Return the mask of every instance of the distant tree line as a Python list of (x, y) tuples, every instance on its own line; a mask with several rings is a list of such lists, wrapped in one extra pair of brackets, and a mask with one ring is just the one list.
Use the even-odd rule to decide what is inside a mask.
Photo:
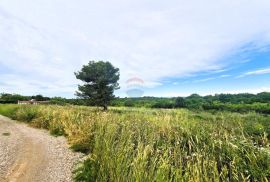
[(2, 93), (1, 95), (0, 93), (0, 104), (15, 104), (19, 101), (28, 101), (33, 99), (37, 101), (50, 101), (51, 104), (64, 105), (68, 104), (77, 105), (86, 105), (86, 102), (82, 99), (68, 99), (60, 97), (55, 97), (49, 98), (51, 97), (46, 97), (42, 95), (26, 96), (21, 95), (17, 94)]
[(204, 96), (201, 96), (197, 94), (193, 94), (187, 97), (162, 98), (151, 97), (133, 98), (120, 98), (114, 99), (111, 105), (116, 106), (137, 107), (160, 108), (168, 108), (166, 109), (175, 108), (186, 108), (194, 110), (218, 110), (222, 111), (243, 112), (249, 112), (253, 111), (261, 113), (270, 114), (270, 92), (263, 92), (258, 94), (250, 94), (246, 93), (240, 94), (220, 94)]
[[(270, 114), (270, 92), (263, 92), (258, 94), (220, 94), (204, 96), (201, 96), (197, 94), (193, 94), (187, 97), (160, 98), (156, 97), (125, 98), (115, 98), (111, 101), (109, 105), (117, 107), (135, 107), (158, 108), (163, 108), (167, 109), (178, 108), (185, 108), (195, 110), (206, 110), (221, 111), (244, 112), (250, 112), (254, 111), (259, 113)], [(64, 105), (68, 104), (75, 105), (88, 105), (93, 106), (96, 105), (92, 103), (87, 99), (78, 98), (76, 99), (68, 99), (60, 97), (55, 97), (51, 98), (40, 95), (32, 96), (24, 96), (16, 94), (10, 94), (4, 93), (0, 95), (0, 103), (17, 103), (18, 100), (29, 100), (34, 99), (38, 101), (49, 101), (53, 104)]]
[(41, 95), (29, 96), (24, 96), (17, 94), (2, 93), (1, 95), (0, 93), (0, 103), (17, 103), (19, 101), (25, 101), (33, 99), (39, 101), (47, 101), (51, 99), (49, 97), (45, 97)]

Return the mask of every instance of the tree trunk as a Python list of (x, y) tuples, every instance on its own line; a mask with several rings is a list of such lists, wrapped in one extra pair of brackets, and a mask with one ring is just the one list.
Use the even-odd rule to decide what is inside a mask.
[(108, 110), (108, 106), (106, 105), (103, 106), (103, 111), (107, 111)]

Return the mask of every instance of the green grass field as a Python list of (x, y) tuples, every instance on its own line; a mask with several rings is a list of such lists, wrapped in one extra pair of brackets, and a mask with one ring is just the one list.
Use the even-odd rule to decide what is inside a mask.
[(197, 112), (180, 109), (165, 110), (159, 109), (127, 108), (111, 108), (106, 113), (94, 108), (74, 106), (62, 106), (0, 105), (0, 114), (21, 121), (26, 122), (35, 127), (48, 129), (52, 135), (65, 135), (73, 150), (87, 153), (88, 159), (78, 165), (74, 173), (75, 181), (173, 181), (189, 181), (193, 182), (200, 181), (270, 181), (270, 150), (269, 146), (270, 132), (270, 116), (253, 113), (242, 114), (226, 112), (217, 112), (213, 113), (203, 112)]

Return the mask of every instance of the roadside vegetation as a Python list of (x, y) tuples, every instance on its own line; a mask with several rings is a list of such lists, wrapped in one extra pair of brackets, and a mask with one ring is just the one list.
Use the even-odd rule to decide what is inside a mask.
[(0, 105), (0, 114), (28, 123), (35, 127), (48, 129), (53, 136), (62, 135), (66, 136), (72, 149), (86, 153), (88, 157), (85, 161), (78, 165), (74, 173), (74, 181), (266, 181), (270, 180), (270, 150), (269, 146), (270, 132), (270, 116), (256, 113), (245, 113), (217, 112), (211, 113), (202, 111), (196, 112), (183, 109), (157, 109), (114, 107), (105, 112), (95, 108), (80, 106), (46, 106), (16, 105)]

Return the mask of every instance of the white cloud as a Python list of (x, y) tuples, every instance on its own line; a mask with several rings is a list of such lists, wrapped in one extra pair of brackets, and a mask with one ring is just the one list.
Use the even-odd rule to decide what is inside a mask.
[(231, 75), (221, 75), (220, 78), (224, 78), (231, 77)]
[(207, 78), (193, 81), (193, 83), (205, 82), (208, 81), (217, 79), (219, 77), (209, 77), (211, 78)]
[(193, 83), (205, 82), (218, 79), (220, 78), (224, 78), (231, 77), (231, 75), (221, 75), (219, 76), (206, 78), (204, 79), (194, 80)]
[(144, 83), (144, 87), (149, 88), (153, 88), (158, 86), (162, 86), (163, 84), (159, 82), (148, 81)]
[(262, 68), (264, 69), (260, 69), (253, 71), (251, 71), (244, 73), (236, 78), (239, 78), (248, 76), (257, 75), (270, 74), (270, 68)]
[(39, 82), (41, 81), (34, 79), (36, 78), (31, 78), (25, 79), (24, 77), (20, 78), (16, 75), (10, 74), (5, 74), (0, 77), (1, 92), (6, 91), (10, 93), (17, 93), (25, 95), (31, 95), (44, 94), (51, 97), (64, 95), (72, 93), (76, 92), (75, 91), (74, 87), (77, 85), (71, 84), (68, 82), (61, 82), (57, 81), (53, 82)]
[[(179, 1), (175, 0), (169, 1), (144, 1), (118, 0), (92, 1), (82, 0), (78, 2), (68, 0), (49, 0), (45, 1), (23, 0), (1, 0), (0, 5), (0, 41), (5, 43), (0, 44), (0, 64), (13, 70), (14, 77), (12, 81), (18, 80), (32, 79), (44, 85), (52, 85), (66, 92), (70, 92), (69, 96), (73, 95), (76, 88), (72, 89), (67, 86), (78, 83), (75, 79), (73, 73), (90, 60), (106, 60), (110, 61), (121, 70), (121, 80), (122, 88), (126, 80), (134, 75), (144, 80), (151, 87), (160, 86), (162, 79), (170, 77), (180, 77), (204, 71), (222, 70), (232, 63), (222, 60), (224, 56), (237, 52), (239, 48), (247, 43), (254, 42), (255, 46), (261, 47), (270, 42), (270, 2), (266, 0), (252, 0), (248, 2), (244, 0), (232, 1), (223, 0), (219, 1), (210, 0), (204, 1)], [(30, 93), (41, 89), (37, 86), (25, 87), (26, 91)], [(13, 89), (19, 91), (19, 85), (14, 85)], [(51, 89), (50, 93), (60, 93), (55, 89)], [(40, 90), (45, 93), (47, 89)]]

